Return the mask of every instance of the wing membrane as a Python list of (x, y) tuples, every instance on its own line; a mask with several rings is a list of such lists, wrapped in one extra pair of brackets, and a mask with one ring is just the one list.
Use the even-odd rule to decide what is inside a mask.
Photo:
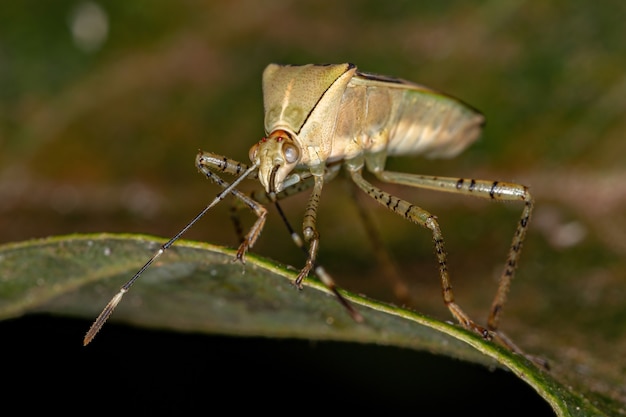
[(354, 90), (346, 93), (359, 96), (363, 106), (369, 114), (363, 120), (385, 120), (386, 142), (387, 151), (389, 155), (408, 154), (422, 154), (428, 157), (453, 157), (463, 150), (479, 137), (484, 123), (484, 116), (474, 108), (453, 97), (421, 85), (400, 79), (368, 73), (358, 72), (352, 79), (349, 86)]

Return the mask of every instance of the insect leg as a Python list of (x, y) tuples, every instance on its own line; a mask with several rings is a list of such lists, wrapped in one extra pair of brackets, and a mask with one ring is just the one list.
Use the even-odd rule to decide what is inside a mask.
[[(268, 203), (273, 202), (295, 245), (301, 249), (309, 257), (309, 253), (304, 246), (303, 240), (298, 233), (295, 232), (278, 202), (280, 200), (287, 197), (307, 190), (315, 185), (316, 177), (309, 171), (305, 171), (297, 173), (298, 181), (289, 186), (272, 198), (265, 191), (260, 190), (251, 195), (255, 200)], [(335, 295), (338, 300), (346, 309), (352, 318), (357, 322), (362, 322), (364, 317), (342, 296), (334, 280), (317, 261), (312, 261), (313, 271), (329, 290)], [(326, 182), (336, 177), (341, 167), (341, 163), (326, 165), (322, 181)], [(301, 288), (301, 282), (306, 276), (301, 273), (295, 283), (298, 288)]]
[[(205, 176), (223, 188), (229, 187), (229, 183), (221, 179), (214, 171), (225, 172), (229, 174), (237, 175), (242, 173), (248, 168), (245, 164), (208, 152), (200, 152), (196, 158), (196, 166)], [(257, 219), (247, 234), (243, 238), (236, 253), (236, 259), (245, 264), (245, 256), (248, 250), (254, 245), (260, 234), (264, 226), (267, 214), (267, 210), (264, 206), (245, 194), (236, 189), (232, 189), (231, 194), (253, 211), (256, 215)]]
[(439, 266), (439, 273), (441, 281), (444, 302), (456, 320), (465, 327), (478, 333), (486, 339), (491, 339), (491, 334), (488, 330), (474, 322), (469, 317), (455, 301), (447, 266), (447, 256), (444, 247), (444, 240), (439, 225), (434, 216), (425, 210), (404, 200), (394, 196), (384, 191), (365, 180), (362, 176), (362, 165), (348, 163), (348, 170), (352, 179), (358, 187), (375, 200), (395, 213), (410, 221), (430, 230), (432, 234)]
[(412, 305), (409, 287), (398, 270), (397, 266), (383, 242), (378, 231), (375, 226), (374, 221), (370, 213), (364, 205), (359, 204), (356, 192), (356, 188), (350, 183), (350, 192), (355, 205), (373, 251), (384, 277), (391, 285), (394, 295), (399, 302), (404, 305)]
[[(279, 193), (275, 195), (268, 195), (262, 191), (254, 195), (262, 201), (266, 199), (274, 203), (278, 200), (302, 191), (312, 187), (313, 188), (306, 207), (302, 227), (304, 239), (309, 245), (308, 254), (306, 262), (295, 281), (295, 285), (300, 288), (303, 281), (316, 264), (315, 260), (319, 249), (319, 234), (316, 228), (316, 224), (317, 212), (322, 189), (324, 182), (330, 180), (336, 176), (341, 166), (339, 163), (325, 167), (323, 175), (314, 175), (309, 171), (305, 171), (299, 172), (294, 175), (295, 178), (289, 177), (286, 181), (287, 187)], [(291, 228), (279, 205), (275, 204), (281, 215), (290, 232), (292, 239), (297, 246), (303, 247), (302, 239)], [(333, 290), (334, 284), (327, 273), (320, 269), (319, 277), (323, 281)]]
[(316, 227), (317, 211), (324, 181), (323, 176), (314, 176), (314, 180), (313, 189), (309, 198), (303, 219), (303, 223), (302, 228), (304, 240), (308, 243), (309, 247), (308, 252), (308, 256), (305, 265), (301, 270), (296, 279), (295, 284), (298, 288), (301, 288), (301, 284), (313, 267), (315, 263), (319, 247), (319, 234)]
[[(327, 273), (323, 267), (316, 262), (313, 263), (314, 267), (313, 271), (329, 290), (336, 296), (338, 300), (346, 309), (355, 322), (362, 322), (364, 317), (353, 307), (351, 303), (342, 296), (333, 278)], [(298, 247), (304, 251), (305, 255), (309, 255), (304, 246), (303, 242), (299, 235), (294, 231), (277, 201), (276, 200), (275, 205), (295, 244)]]
[(422, 188), (475, 196), (496, 201), (523, 201), (524, 205), (508, 254), (506, 263), (500, 277), (498, 288), (491, 306), (487, 327), (491, 331), (497, 331), (502, 309), (519, 261), (523, 242), (525, 238), (533, 208), (533, 199), (527, 187), (522, 185), (495, 181), (436, 177), (382, 171), (378, 174), (379, 178), (386, 181)]
[(521, 216), (515, 231), (504, 268), (501, 274), (497, 290), (492, 303), (487, 323), (487, 331), (490, 336), (511, 350), (526, 357), (541, 367), (548, 369), (549, 365), (545, 360), (525, 353), (519, 348), (504, 334), (498, 330), (499, 319), (520, 257), (523, 242), (526, 235), (534, 204), (532, 196), (527, 187), (519, 184), (494, 181), (457, 178), (428, 176), (384, 171), (375, 171), (376, 176), (383, 181), (407, 185), (415, 187), (474, 196), (497, 201), (520, 201), (524, 203)]

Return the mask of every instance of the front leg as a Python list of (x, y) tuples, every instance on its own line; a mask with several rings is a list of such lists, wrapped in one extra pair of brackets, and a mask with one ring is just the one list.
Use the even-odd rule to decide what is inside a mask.
[[(234, 175), (240, 175), (248, 169), (248, 166), (237, 161), (222, 156), (207, 152), (199, 152), (196, 158), (196, 166), (205, 176), (223, 188), (229, 187), (229, 183), (220, 178), (214, 171), (223, 172)], [(231, 193), (236, 199), (244, 204), (256, 214), (257, 219), (247, 234), (243, 238), (236, 253), (236, 259), (245, 264), (245, 256), (248, 250), (253, 247), (263, 228), (267, 217), (267, 209), (261, 204), (234, 188)], [(251, 176), (252, 178), (256, 178), (256, 170)]]

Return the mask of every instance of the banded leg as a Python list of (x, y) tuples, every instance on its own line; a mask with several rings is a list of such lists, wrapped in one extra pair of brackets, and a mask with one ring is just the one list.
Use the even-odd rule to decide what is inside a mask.
[(497, 290), (492, 303), (487, 324), (488, 331), (497, 332), (500, 317), (520, 256), (523, 242), (525, 238), (533, 208), (533, 199), (527, 187), (522, 185), (495, 181), (437, 177), (383, 171), (376, 174), (380, 179), (389, 182), (407, 185), (415, 187), (475, 196), (496, 201), (520, 201), (524, 202), (523, 210), (512, 241), (504, 268), (501, 274)]
[(488, 330), (472, 321), (456, 302), (452, 288), (447, 266), (447, 256), (444, 247), (444, 240), (439, 225), (434, 216), (425, 210), (406, 201), (390, 194), (371, 184), (362, 177), (362, 165), (352, 166), (348, 165), (348, 171), (356, 185), (372, 198), (395, 213), (414, 223), (431, 230), (439, 266), (439, 272), (442, 286), (442, 290), (444, 302), (456, 320), (466, 328), (476, 332), (486, 339), (491, 339), (491, 334)]
[[(264, 198), (273, 202), (290, 234), (295, 245), (305, 252), (307, 259), (307, 263), (296, 280), (295, 284), (299, 289), (303, 280), (308, 274), (312, 267), (314, 272), (322, 282), (336, 297), (356, 322), (362, 322), (364, 317), (342, 296), (334, 280), (316, 260), (317, 250), (312, 258), (311, 253), (311, 248), (308, 252), (304, 245), (303, 239), (295, 232), (278, 202), (278, 200), (309, 189), (332, 179), (337, 175), (341, 167), (340, 163), (326, 165), (322, 180), (307, 170), (296, 174), (300, 181), (291, 185), (273, 197), (261, 190), (259, 194), (252, 194), (262, 202)], [(317, 203), (314, 208), (311, 207), (311, 202), (307, 209), (312, 208), (313, 210), (313, 228), (315, 228), (315, 220), (317, 213)], [(315, 200), (319, 201), (319, 196), (321, 192), (321, 185), (320, 190), (312, 194), (309, 201)], [(306, 223), (307, 215), (303, 222), (303, 228), (306, 234), (307, 222)], [(315, 233), (319, 242), (319, 235), (315, 231)], [(317, 192), (317, 198), (312, 197)]]
[(496, 201), (523, 201), (524, 205), (519, 222), (515, 231), (504, 268), (501, 274), (497, 290), (492, 303), (487, 323), (487, 331), (490, 336), (512, 351), (524, 356), (542, 368), (549, 369), (549, 364), (545, 359), (526, 354), (518, 347), (504, 334), (498, 330), (499, 319), (521, 254), (522, 245), (526, 235), (534, 204), (533, 199), (527, 187), (518, 184), (495, 181), (427, 176), (377, 170), (375, 165), (373, 171), (378, 178), (384, 181), (428, 189), (475, 196)]
[(309, 244), (308, 255), (305, 265), (301, 270), (296, 279), (295, 284), (300, 289), (302, 282), (314, 266), (319, 248), (319, 234), (316, 227), (317, 213), (324, 180), (323, 176), (314, 176), (314, 180), (313, 189), (309, 198), (303, 219), (302, 229), (305, 242)]
[[(225, 172), (232, 175), (239, 175), (248, 169), (246, 165), (231, 159), (226, 158), (212, 153), (204, 152), (200, 152), (196, 158), (196, 166), (206, 177), (214, 182), (222, 188), (227, 188), (230, 184), (221, 179), (214, 171)], [(267, 210), (264, 206), (245, 194), (236, 189), (232, 189), (231, 194), (253, 211), (256, 215), (257, 219), (249, 231), (243, 238), (237, 250), (236, 259), (245, 264), (245, 256), (248, 250), (253, 247), (263, 228), (266, 220)]]
[(371, 244), (373, 253), (381, 270), (383, 276), (391, 286), (394, 295), (397, 301), (402, 305), (410, 306), (412, 301), (408, 284), (400, 273), (395, 262), (389, 252), (388, 248), (384, 245), (371, 214), (363, 204), (359, 204), (356, 187), (350, 184), (350, 190), (351, 196), (354, 202), (362, 224), (368, 237), (368, 240)]
[[(362, 316), (341, 294), (332, 277), (326, 272), (324, 268), (315, 261), (313, 262), (314, 272), (326, 287), (333, 292), (338, 300), (346, 309), (354, 321), (361, 323), (364, 320)], [(305, 249), (303, 241), (298, 234), (294, 231), (277, 201), (276, 200), (275, 205), (295, 244), (308, 256), (308, 251)], [(301, 285), (297, 285), (297, 288), (301, 289)]]

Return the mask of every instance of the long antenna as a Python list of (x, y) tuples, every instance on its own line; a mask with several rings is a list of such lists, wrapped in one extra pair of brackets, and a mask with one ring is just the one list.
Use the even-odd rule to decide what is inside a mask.
[(216, 195), (213, 201), (209, 204), (200, 212), (182, 229), (173, 237), (159, 248), (152, 256), (135, 274), (132, 278), (121, 287), (119, 291), (108, 303), (89, 329), (84, 338), (83, 345), (85, 346), (90, 343), (109, 317), (124, 295), (134, 283), (151, 264), (178, 240), (202, 217), (213, 207), (225, 198), (241, 181), (258, 168), (258, 164), (254, 164), (247, 169), (243, 174), (238, 177), (226, 188)]

